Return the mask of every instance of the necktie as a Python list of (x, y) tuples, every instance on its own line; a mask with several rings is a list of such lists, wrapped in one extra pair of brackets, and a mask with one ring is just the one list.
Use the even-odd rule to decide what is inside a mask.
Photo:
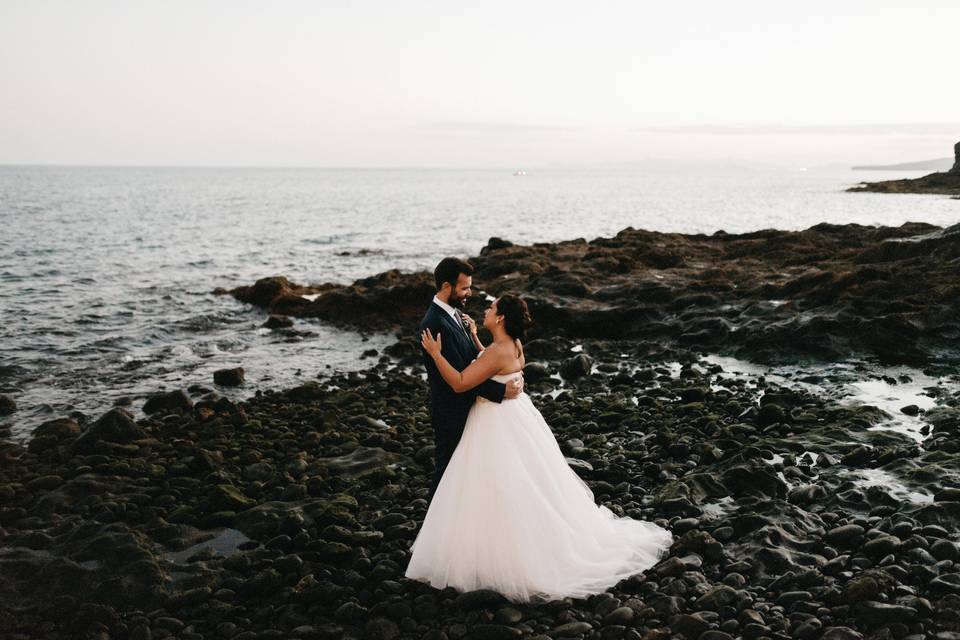
[(455, 311), (454, 316), (456, 320), (460, 327), (467, 336), (468, 338), (470, 337), (469, 333), (461, 316), (459, 311)]

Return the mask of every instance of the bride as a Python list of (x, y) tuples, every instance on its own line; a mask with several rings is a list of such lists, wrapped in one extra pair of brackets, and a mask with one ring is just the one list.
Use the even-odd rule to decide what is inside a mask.
[[(439, 484), (414, 544), (405, 576), (441, 588), (450, 586), (462, 592), (484, 588), (496, 590), (514, 602), (544, 601), (602, 593), (621, 580), (648, 569), (667, 553), (673, 535), (654, 523), (618, 517), (606, 507), (595, 504), (592, 491), (568, 465), (549, 426), (524, 392), (516, 398), (497, 404), (479, 397), (472, 407), (460, 441)], [(504, 383), (522, 370), (525, 361), (521, 341), (530, 318), (524, 300), (508, 293), (491, 303), (482, 322), (493, 336), (493, 342), (461, 373), (441, 355), (441, 339), (424, 330), (421, 344), (437, 365), (445, 382), (459, 394), (491, 378)]]

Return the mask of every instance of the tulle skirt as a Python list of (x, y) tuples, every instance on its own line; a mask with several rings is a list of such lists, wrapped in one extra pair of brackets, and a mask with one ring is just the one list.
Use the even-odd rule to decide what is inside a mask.
[(605, 591), (619, 581), (648, 569), (664, 556), (672, 543), (672, 534), (654, 523), (616, 516), (610, 509), (596, 504), (592, 492), (567, 463), (550, 428), (525, 393), (499, 404), (479, 399), (471, 410), (461, 439), (440, 482), (411, 551), (412, 555), (405, 576), (441, 588), (451, 586), (462, 592), (483, 588), (495, 590), (514, 602), (545, 601), (568, 597), (581, 598)]

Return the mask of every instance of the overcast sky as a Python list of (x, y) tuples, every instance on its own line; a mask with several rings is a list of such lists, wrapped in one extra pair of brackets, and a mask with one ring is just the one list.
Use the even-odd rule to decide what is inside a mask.
[(896, 162), (949, 156), (960, 135), (960, 86), (953, 71), (960, 56), (960, 1), (822, 1), (560, 2), (266, 1), (0, 1), (0, 163), (423, 167), (524, 167), (557, 164), (640, 162), (652, 159), (760, 161), (802, 165), (837, 162)]

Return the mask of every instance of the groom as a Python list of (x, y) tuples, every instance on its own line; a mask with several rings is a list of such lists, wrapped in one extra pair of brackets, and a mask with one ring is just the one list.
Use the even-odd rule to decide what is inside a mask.
[[(436, 294), (419, 326), (419, 335), (427, 328), (433, 336), (441, 335), (442, 354), (453, 367), (462, 372), (480, 353), (464, 320), (472, 325), (474, 321), (460, 314), (471, 293), (473, 268), (469, 263), (454, 257), (446, 257), (434, 269)], [(429, 354), (421, 348), (423, 360), (427, 370), (430, 389), (430, 404), (435, 443), (435, 467), (428, 500), (431, 501), (448, 463), (460, 440), (470, 409), (478, 395), (498, 403), (505, 399), (515, 398), (523, 390), (522, 376), (505, 385), (491, 379), (462, 394), (457, 394), (446, 384)]]

